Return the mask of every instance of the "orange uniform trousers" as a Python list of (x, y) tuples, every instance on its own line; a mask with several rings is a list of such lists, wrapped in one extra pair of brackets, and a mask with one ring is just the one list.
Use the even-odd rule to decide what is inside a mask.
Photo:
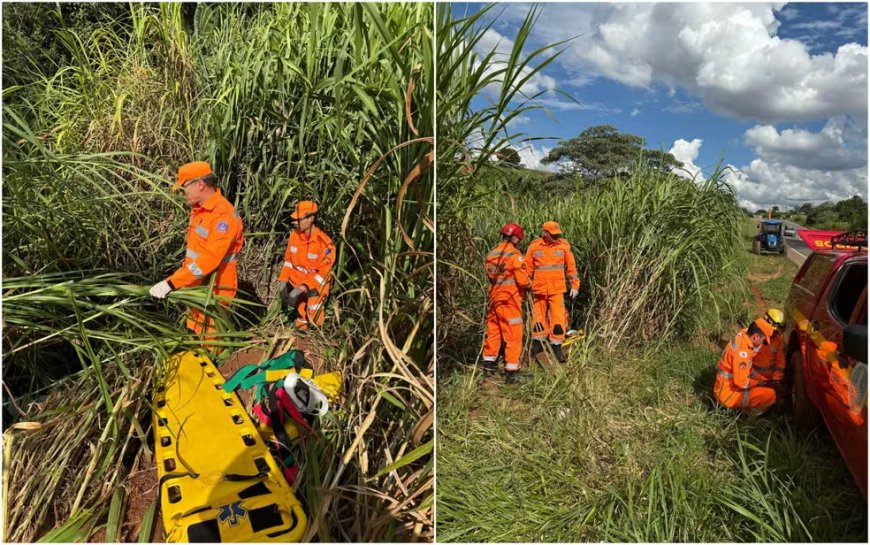
[(552, 344), (560, 344), (564, 343), (567, 326), (567, 315), (564, 302), (564, 293), (533, 293), (533, 321), (532, 336), (533, 340), (545, 341), (548, 337)]
[(491, 302), (488, 309), (486, 325), (486, 336), (484, 347), (483, 358), (485, 362), (496, 362), (503, 342), (505, 343), (504, 359), (506, 371), (518, 371), (522, 347), (522, 341), (523, 329), (521, 311), (521, 306), (510, 300)]

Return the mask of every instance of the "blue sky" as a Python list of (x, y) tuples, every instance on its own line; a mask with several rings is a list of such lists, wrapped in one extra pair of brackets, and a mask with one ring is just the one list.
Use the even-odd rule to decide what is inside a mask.
[[(857, 194), (867, 197), (867, 5), (851, 3), (725, 4), (572, 4), (539, 4), (541, 14), (525, 50), (573, 37), (557, 60), (530, 82), (529, 91), (548, 90), (543, 100), (556, 121), (541, 110), (530, 112), (513, 127), (531, 136), (574, 137), (591, 125), (606, 124), (646, 138), (649, 147), (669, 149), (694, 172), (709, 173), (721, 158), (735, 170), (728, 177), (742, 204), (751, 208), (837, 200)], [(488, 48), (508, 49), (531, 4), (500, 3), (485, 16), (496, 21), (478, 48), (479, 53)], [(541, 169), (539, 162), (556, 140), (524, 149), (521, 154), (526, 165)], [(477, 12), (484, 4), (453, 4), (454, 13)], [(570, 93), (582, 106), (571, 103), (554, 92), (555, 88)]]

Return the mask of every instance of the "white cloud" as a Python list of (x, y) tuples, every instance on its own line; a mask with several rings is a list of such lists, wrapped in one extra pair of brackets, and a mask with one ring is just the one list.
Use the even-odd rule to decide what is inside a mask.
[(669, 152), (679, 161), (683, 163), (683, 167), (675, 170), (675, 173), (683, 177), (693, 179), (702, 174), (702, 169), (693, 163), (698, 156), (703, 140), (695, 138), (690, 142), (683, 139), (676, 140)]
[(520, 126), (525, 125), (531, 120), (530, 117), (522, 114), (521, 114), (511, 119), (507, 124), (509, 128), (515, 128)]
[(521, 159), (521, 163), (528, 168), (532, 169), (541, 170), (552, 172), (559, 172), (559, 166), (554, 164), (544, 166), (541, 162), (549, 153), (552, 147), (542, 146), (538, 150), (533, 145), (529, 144), (517, 149)]
[(849, 198), (854, 195), (861, 195), (867, 199), (867, 171), (866, 167), (830, 172), (803, 169), (790, 165), (767, 161), (763, 159), (755, 159), (749, 165), (739, 168), (728, 165), (735, 170), (725, 174), (725, 181), (729, 183), (736, 192), (739, 204), (751, 210), (764, 209), (774, 206), (797, 206), (805, 202), (817, 204), (824, 201), (837, 201)]
[[(488, 76), (499, 70), (504, 69), (514, 45), (513, 41), (491, 28), (484, 32), (481, 39), (476, 43), (474, 50), (478, 56), (476, 62), (481, 62), (484, 57), (494, 50), (495, 54), (490, 60), (484, 72)], [(552, 93), (556, 87), (556, 80), (542, 72), (538, 72), (526, 81), (520, 88), (520, 92), (528, 98), (541, 92)], [(484, 91), (492, 98), (496, 97), (501, 91), (501, 79), (497, 79), (497, 83), (489, 84)], [(531, 73), (532, 69), (527, 67), (521, 70), (520, 80)]]
[(637, 108), (635, 108), (631, 111), (630, 116), (633, 117), (637, 116), (640, 112), (641, 111)]
[[(867, 47), (854, 43), (842, 45), (835, 53), (812, 54), (806, 45), (793, 39), (782, 39), (776, 35), (780, 22), (775, 15), (783, 4), (662, 3), (658, 4), (547, 4), (532, 32), (537, 43), (549, 43), (578, 36), (558, 60), (567, 73), (600, 75), (631, 86), (644, 87), (661, 84), (671, 88), (682, 87), (698, 97), (709, 107), (727, 115), (766, 122), (806, 120), (845, 114), (867, 115)], [(508, 21), (514, 23), (527, 12), (528, 6), (512, 4), (504, 11)]]
[(862, 138), (858, 129), (844, 117), (830, 119), (821, 131), (816, 133), (801, 129), (787, 129), (780, 131), (769, 125), (758, 125), (746, 131), (744, 138), (746, 144), (754, 148), (756, 153), (764, 160), (794, 166), (802, 169), (835, 171), (851, 169), (867, 165), (867, 140), (865, 131)]

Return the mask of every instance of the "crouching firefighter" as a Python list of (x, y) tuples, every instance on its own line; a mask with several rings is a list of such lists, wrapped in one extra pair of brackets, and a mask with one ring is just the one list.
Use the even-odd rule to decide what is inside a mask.
[(284, 307), (297, 310), (296, 327), (303, 330), (307, 329), (309, 325), (322, 326), (325, 314), (324, 303), (331, 286), (331, 273), (335, 260), (336, 249), (331, 239), (320, 229), (314, 225), (318, 206), (313, 201), (300, 201), (291, 215), (295, 228), (290, 234), (283, 265), (279, 278), (279, 291)]
[(766, 377), (752, 364), (765, 343), (770, 344), (774, 331), (774, 326), (764, 318), (759, 318), (750, 324), (748, 328), (740, 331), (737, 335), (726, 347), (718, 363), (717, 376), (714, 388), (714, 395), (718, 402), (727, 408), (738, 409), (752, 416), (760, 416), (777, 401), (776, 389), (768, 386)]
[(523, 238), (523, 231), (519, 225), (511, 223), (501, 228), (502, 242), (487, 255), (485, 262), (485, 268), (489, 283), (486, 334), (483, 355), (485, 377), (494, 374), (497, 370), (497, 361), (502, 344), (504, 342), (505, 381), (509, 383), (516, 382), (519, 376), (523, 329), (522, 316), (522, 301), (524, 292), (529, 288), (530, 283), (521, 253), (516, 246)]
[(752, 361), (753, 368), (760, 374), (765, 386), (775, 388), (778, 399), (783, 397), (785, 393), (785, 374), (786, 370), (784, 337), (782, 333), (785, 329), (784, 314), (780, 309), (769, 309), (763, 319), (773, 327), (773, 332), (768, 342), (762, 345)]
[(566, 273), (570, 288), (569, 294), (572, 299), (576, 297), (579, 291), (580, 283), (575, 260), (569, 243), (562, 238), (562, 232), (557, 222), (551, 221), (543, 223), (542, 237), (531, 242), (526, 254), (525, 264), (532, 279), (533, 307), (533, 324), (532, 328), (533, 354), (543, 351), (545, 341), (549, 339), (557, 359), (561, 364), (567, 360), (561, 345), (565, 340), (567, 326), (567, 317), (564, 300), (566, 289)]

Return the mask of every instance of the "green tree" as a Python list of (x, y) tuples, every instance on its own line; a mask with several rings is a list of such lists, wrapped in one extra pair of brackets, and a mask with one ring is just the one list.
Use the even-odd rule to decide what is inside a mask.
[(509, 147), (499, 153), (500, 157), (503, 162), (513, 166), (522, 167), (521, 158), (518, 151), (511, 147)]
[(640, 136), (620, 132), (612, 125), (600, 125), (585, 129), (578, 137), (560, 142), (543, 160), (544, 165), (558, 163), (565, 173), (578, 174), (591, 181), (629, 175), (641, 157), (650, 167), (669, 171), (684, 165), (671, 154), (658, 150), (649, 150), (645, 148), (646, 141)]
[(855, 195), (849, 199), (838, 202), (834, 206), (835, 211), (837, 212), (840, 220), (848, 225), (850, 229), (861, 228), (867, 228), (868, 221), (867, 210), (867, 204), (861, 196)]
[(2, 73), (4, 86), (25, 85), (42, 76), (52, 76), (56, 71), (70, 62), (71, 53), (57, 32), (64, 29), (74, 30), (77, 34), (86, 36), (97, 29), (110, 25), (127, 33), (130, 23), (130, 9), (128, 3), (62, 3), (46, 2), (42, 3), (4, 3), (2, 7), (3, 19), (3, 62)]

